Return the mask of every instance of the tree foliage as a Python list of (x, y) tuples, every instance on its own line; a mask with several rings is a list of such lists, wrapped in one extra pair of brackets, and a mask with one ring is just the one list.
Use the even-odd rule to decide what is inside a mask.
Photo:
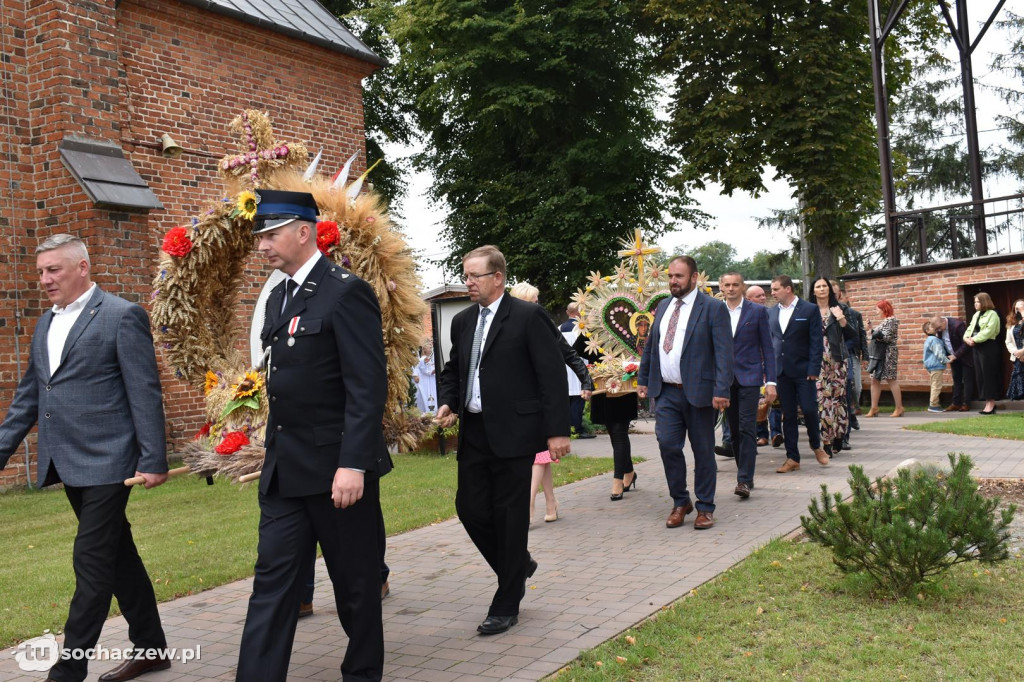
[[(392, 206), (406, 191), (405, 175), (408, 169), (403, 159), (385, 154), (384, 147), (389, 144), (408, 145), (415, 139), (415, 133), (411, 115), (409, 98), (396, 79), (394, 67), (384, 67), (376, 71), (364, 81), (363, 102), (367, 160), (369, 166), (381, 160), (369, 179)], [(393, 63), (398, 59), (398, 51), (387, 30), (395, 16), (394, 0), (323, 0), (322, 4), (333, 14), (358, 38), (377, 55)]]
[[(864, 217), (876, 211), (881, 196), (866, 6), (863, 0), (812, 2), (799, 0), (650, 0), (649, 11), (661, 28), (662, 66), (674, 83), (670, 112), (670, 143), (686, 161), (677, 179), (682, 186), (703, 187), (708, 180), (721, 183), (727, 195), (738, 189), (757, 195), (765, 190), (762, 177), (769, 165), (793, 185), (801, 204), (816, 273), (832, 277), (840, 254), (859, 233)], [(940, 28), (928, 0), (912, 1), (899, 36), (928, 51)], [(891, 95), (907, 80), (909, 63), (901, 53), (900, 42), (891, 40), (887, 50), (887, 83)]]
[(791, 250), (776, 253), (766, 250), (757, 251), (750, 259), (737, 259), (736, 249), (728, 243), (716, 240), (697, 247), (680, 246), (674, 250), (673, 255), (688, 255), (694, 258), (701, 272), (705, 272), (711, 281), (717, 281), (725, 272), (734, 271), (741, 273), (746, 281), (769, 280), (780, 274), (785, 274), (797, 279), (801, 278), (800, 263)]
[(445, 237), (452, 253), (445, 263), (448, 272), (458, 273), (463, 252), (490, 242), (506, 253), (511, 279), (527, 279), (540, 289), (543, 301), (552, 306), (564, 303), (592, 269), (608, 269), (617, 259), (618, 241), (641, 227), (650, 242), (663, 232), (666, 219), (700, 219), (666, 183), (673, 171), (673, 158), (655, 144), (660, 129), (652, 108), (651, 50), (638, 37), (637, 19), (629, 2), (610, 0), (582, 0), (497, 2), (493, 0), (408, 0), (401, 8), (393, 35), (402, 52), (401, 77), (415, 97), (415, 120), (429, 142), (416, 162), (434, 173), (433, 198), (450, 206)]

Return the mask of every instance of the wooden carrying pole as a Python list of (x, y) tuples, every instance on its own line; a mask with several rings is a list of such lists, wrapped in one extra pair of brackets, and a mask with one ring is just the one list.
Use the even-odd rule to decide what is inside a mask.
[[(145, 480), (143, 476), (138, 476), (130, 478), (124, 480), (124, 485), (129, 487), (137, 485), (141, 485), (145, 483)], [(185, 466), (168, 471), (168, 477), (172, 477), (187, 473), (190, 471), (189, 467)]]

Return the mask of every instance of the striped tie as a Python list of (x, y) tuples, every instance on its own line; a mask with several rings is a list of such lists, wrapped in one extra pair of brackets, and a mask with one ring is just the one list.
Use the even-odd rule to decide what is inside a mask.
[(485, 326), (487, 317), (491, 312), (488, 307), (481, 308), (479, 323), (475, 333), (470, 357), (465, 404), (468, 405), (473, 395), (474, 382), (478, 367)]

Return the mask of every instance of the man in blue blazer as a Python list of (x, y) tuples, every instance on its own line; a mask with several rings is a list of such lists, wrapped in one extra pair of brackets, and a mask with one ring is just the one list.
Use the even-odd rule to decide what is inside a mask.
[[(48, 238), (36, 248), (39, 279), (54, 307), (42, 315), (33, 335), (28, 366), (0, 427), (0, 470), (4, 466), (34, 425), (38, 424), (37, 482), (40, 487), (61, 483), (78, 520), (72, 558), (76, 582), (65, 627), (64, 650), (85, 652), (96, 646), (114, 595), (129, 625), (129, 636), (141, 659), (129, 660), (99, 678), (105, 682), (131, 679), (146, 672), (170, 668), (169, 661), (158, 656), (166, 646), (152, 584), (137, 550), (125, 512), (131, 488), (123, 480), (141, 474), (148, 489), (163, 483), (167, 477), (165, 424), (158, 370), (147, 313), (139, 306), (105, 292), (91, 282), (89, 253), (81, 239), (62, 233)], [(79, 682), (87, 676), (87, 659), (74, 657), (58, 660), (46, 678), (57, 682)]]
[(732, 329), (734, 352), (734, 376), (727, 415), (737, 462), (737, 485), (733, 493), (744, 499), (749, 498), (753, 484), (756, 455), (756, 419), (761, 387), (765, 387), (765, 398), (768, 403), (774, 402), (776, 394), (775, 354), (769, 328), (767, 312), (763, 306), (744, 299), (745, 285), (742, 274), (733, 271), (724, 274), (719, 278), (720, 290), (724, 295)]
[(697, 290), (697, 265), (690, 256), (677, 256), (670, 261), (667, 269), (672, 297), (660, 303), (642, 355), (638, 376), (638, 396), (656, 398), (656, 434), (674, 506), (665, 525), (671, 529), (682, 525), (686, 515), (695, 509), (687, 485), (686, 466), (682, 448), (688, 432), (694, 460), (694, 489), (697, 513), (694, 529), (712, 528), (717, 471), (714, 455), (714, 429), (717, 412), (729, 406), (730, 387), (733, 380), (733, 342), (728, 312), (724, 303)]
[(819, 464), (825, 467), (829, 462), (828, 456), (821, 447), (816, 382), (820, 373), (823, 353), (823, 334), (821, 317), (816, 305), (798, 298), (794, 293), (792, 278), (780, 274), (771, 281), (771, 291), (778, 304), (768, 311), (770, 328), (776, 355), (777, 389), (783, 412), (783, 428), (787, 460), (776, 472), (787, 473), (800, 469), (800, 457), (798, 445), (798, 406), (802, 410), (811, 447)]

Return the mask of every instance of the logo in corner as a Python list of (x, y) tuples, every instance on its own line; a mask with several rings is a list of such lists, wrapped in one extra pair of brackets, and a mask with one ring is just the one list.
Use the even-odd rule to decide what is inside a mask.
[(19, 644), (14, 654), (20, 668), (25, 671), (48, 671), (58, 660), (60, 656), (60, 645), (53, 634), (46, 630), (43, 635), (26, 641)]

